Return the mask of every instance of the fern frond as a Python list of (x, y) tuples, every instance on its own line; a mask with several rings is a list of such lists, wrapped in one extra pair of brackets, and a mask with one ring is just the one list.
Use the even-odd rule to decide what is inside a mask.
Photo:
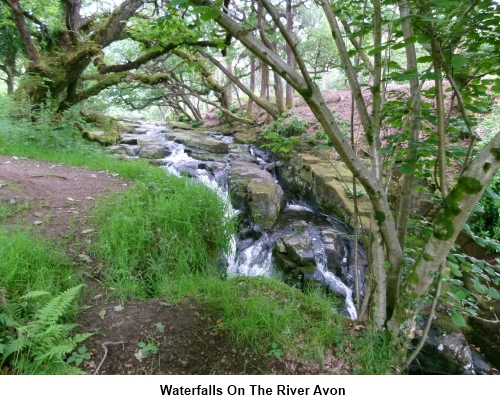
[(38, 298), (42, 296), (50, 295), (50, 293), (46, 291), (42, 291), (41, 290), (37, 291), (31, 291), (20, 297), (21, 299), (26, 300), (31, 299)]
[(72, 338), (76, 345), (77, 344), (82, 342), (85, 340), (90, 337), (94, 335), (96, 333), (90, 333), (86, 332), (88, 333), (77, 334)]
[[(17, 322), (16, 318), (20, 318), (24, 308), (23, 307), (22, 305), (15, 303), (8, 303), (4, 306), (0, 308), (0, 315), (4, 314), (7, 316), (12, 318), (13, 322)], [(16, 326), (13, 324), (8, 324), (10, 325), (5, 325), (8, 326)], [(3, 318), (6, 319), (8, 318)]]
[(66, 354), (71, 352), (77, 346), (70, 341), (66, 343), (60, 344), (53, 346), (47, 351), (43, 353), (40, 353), (35, 356), (35, 361), (41, 361), (47, 359), (61, 360)]
[(28, 338), (24, 337), (20, 337), (9, 342), (4, 345), (3, 356), (2, 360), (3, 362), (12, 354), (16, 352), (20, 352), (26, 348), (30, 346), (30, 341)]
[(66, 312), (69, 307), (71, 303), (78, 295), (80, 291), (85, 285), (79, 285), (74, 287), (67, 290), (61, 294), (55, 297), (42, 308), (38, 310), (35, 314), (38, 322), (45, 325), (51, 325), (56, 323), (62, 315)]
[(14, 327), (18, 326), (18, 324), (11, 314), (7, 313), (0, 313), (0, 325), (3, 325), (7, 327)]

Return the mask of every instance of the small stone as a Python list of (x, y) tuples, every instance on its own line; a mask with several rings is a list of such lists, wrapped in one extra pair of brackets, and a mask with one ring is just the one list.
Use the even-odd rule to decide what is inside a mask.
[(18, 202), (14, 199), (11, 199), (9, 202), (10, 205), (16, 205), (17, 203)]
[(88, 255), (84, 254), (79, 254), (78, 257), (84, 261), (88, 263), (92, 263), (92, 260)]
[(89, 200), (94, 200), (94, 198), (90, 196), (86, 196), (86, 199)]
[(39, 226), (37, 225), (41, 225), (44, 223), (41, 221), (34, 221), (33, 224)]
[(74, 199), (70, 197), (66, 198), (70, 201), (74, 201)]
[(90, 233), (94, 231), (93, 229), (86, 229), (82, 231), (81, 234), (86, 234)]

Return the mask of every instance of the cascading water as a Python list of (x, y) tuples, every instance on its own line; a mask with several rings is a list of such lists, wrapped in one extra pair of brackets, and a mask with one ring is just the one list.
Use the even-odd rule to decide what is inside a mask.
[[(306, 279), (318, 282), (345, 298), (345, 308), (343, 312), (352, 319), (356, 319), (357, 315), (352, 296), (352, 290), (347, 285), (352, 278), (349, 274), (349, 249), (345, 246), (346, 242), (342, 238), (338, 238), (339, 249), (343, 252), (340, 260), (339, 267), (342, 278), (330, 270), (322, 234), (326, 230), (338, 229), (337, 234), (348, 233), (347, 228), (334, 219), (318, 213), (303, 201), (290, 199), (285, 206), (272, 229), (262, 232), (256, 241), (250, 236), (238, 239), (235, 235), (231, 242), (232, 246), (231, 253), (226, 256), (227, 266), (227, 273), (229, 277), (241, 275), (250, 276), (264, 276), (271, 277), (275, 272), (275, 261), (273, 257), (273, 248), (279, 239), (289, 236), (299, 224), (306, 224), (306, 233), (313, 242), (314, 252), (311, 259), (315, 266), (314, 272), (307, 274)], [(234, 160), (251, 158), (263, 167), (270, 164), (266, 153), (252, 146), (248, 147), (244, 153), (226, 155), (228, 159), (221, 159), (223, 163), (216, 164), (212, 161), (198, 160), (186, 153), (186, 147), (181, 143), (166, 141), (166, 147), (171, 154), (163, 159), (164, 169), (171, 173), (179, 176), (186, 173), (190, 176), (194, 177), (213, 190), (227, 203), (228, 209), (227, 216), (239, 215), (239, 211), (232, 208), (229, 197), (227, 181), (228, 165)], [(218, 135), (217, 138), (228, 144), (232, 142), (232, 137)]]

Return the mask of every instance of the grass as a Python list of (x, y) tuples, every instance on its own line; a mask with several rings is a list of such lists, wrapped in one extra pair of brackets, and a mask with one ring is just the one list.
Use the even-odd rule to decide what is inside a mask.
[(56, 244), (45, 239), (29, 230), (17, 229), (6, 230), (0, 229), (0, 284), (0, 289), (5, 291), (6, 295), (13, 298), (21, 296), (30, 291), (42, 290), (51, 293), (61, 292), (81, 282), (80, 278), (75, 274), (71, 260), (67, 257), (63, 249)]
[(189, 179), (164, 175), (148, 181), (136, 181), (132, 188), (102, 203), (95, 216), (96, 224), (100, 224), (98, 240), (93, 253), (107, 263), (107, 281), (122, 299), (129, 297), (140, 298), (156, 297), (170, 285), (176, 276), (190, 273), (219, 274), (218, 266), (220, 259), (227, 250), (231, 236), (235, 231), (234, 223), (225, 217), (226, 207), (216, 194), (204, 186)]
[(287, 354), (304, 358), (319, 360), (333, 347), (341, 348), (343, 339), (343, 327), (335, 307), (336, 303), (315, 292), (306, 294), (275, 279), (263, 277), (241, 277), (223, 280), (217, 277), (198, 274), (185, 274), (177, 277), (164, 292), (163, 296), (170, 302), (177, 303), (187, 296), (191, 297), (207, 308), (208, 313), (215, 313), (218, 318), (217, 325), (219, 329), (228, 331), (232, 335), (235, 349), (249, 348), (261, 354), (269, 353), (274, 342)]

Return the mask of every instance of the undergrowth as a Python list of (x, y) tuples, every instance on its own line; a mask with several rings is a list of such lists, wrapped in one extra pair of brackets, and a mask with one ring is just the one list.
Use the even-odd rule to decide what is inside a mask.
[(75, 274), (72, 264), (60, 247), (27, 230), (13, 229), (8, 230), (0, 229), (0, 312), (0, 362), (9, 365), (16, 373), (27, 374), (63, 374), (74, 373), (78, 371), (65, 363), (65, 355), (75, 348), (77, 343), (86, 338), (87, 334), (71, 337), (71, 331), (75, 325), (70, 323), (76, 309), (74, 302), (82, 287), (80, 278)]
[(164, 175), (147, 182), (139, 181), (130, 189), (102, 203), (95, 215), (96, 224), (100, 224), (99, 241), (94, 248), (94, 253), (107, 263), (107, 281), (122, 299), (129, 297), (142, 298), (155, 297), (167, 288), (175, 275), (192, 273), (217, 274), (220, 259), (228, 249), (231, 236), (234, 232), (234, 223), (225, 216), (227, 207), (215, 193), (206, 187), (187, 178)]

